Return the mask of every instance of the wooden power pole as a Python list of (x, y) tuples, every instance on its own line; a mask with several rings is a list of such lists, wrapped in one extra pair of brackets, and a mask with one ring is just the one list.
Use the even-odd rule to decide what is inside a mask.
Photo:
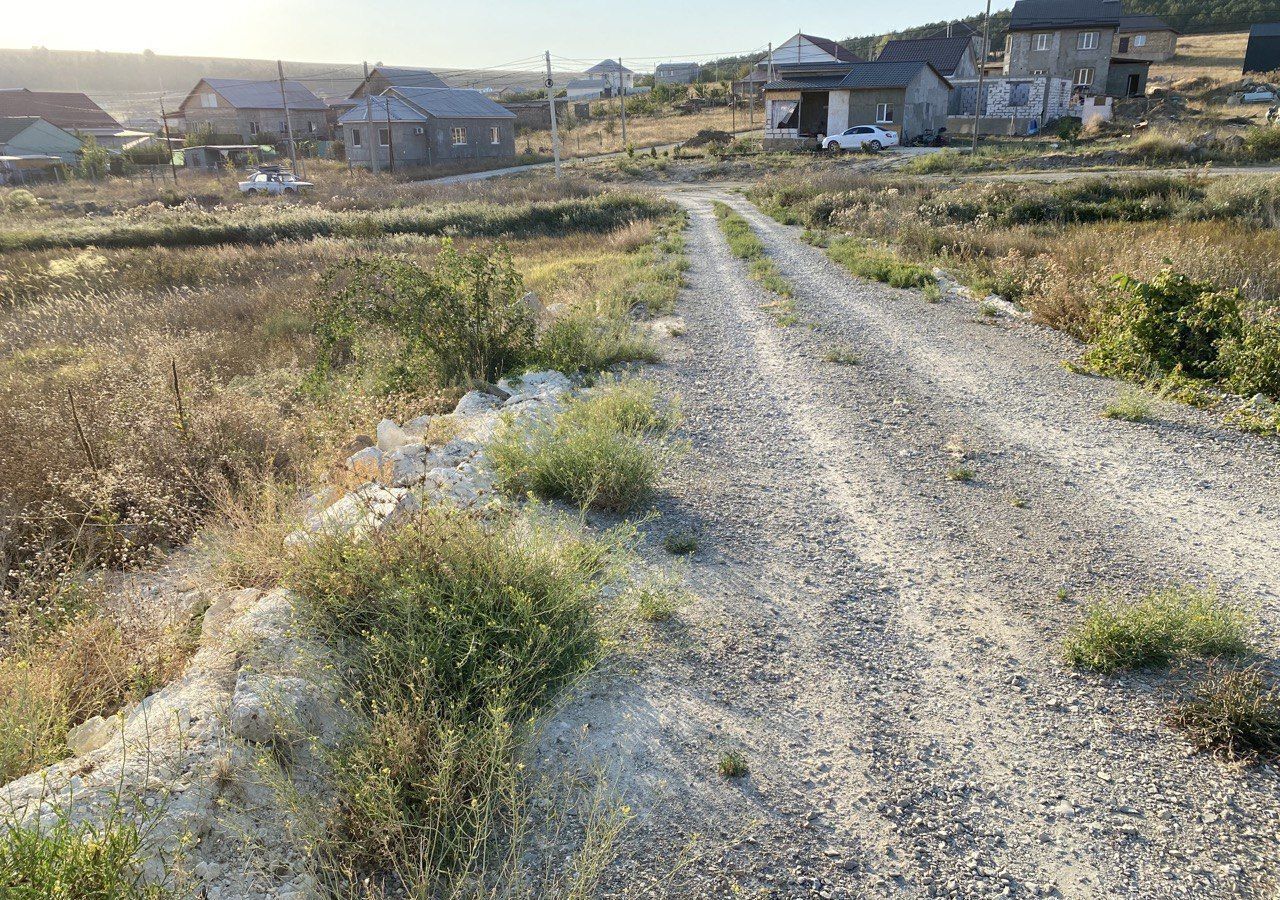
[(290, 114), (285, 85), (282, 62), (278, 59), (278, 80), (283, 109), (286, 137), (293, 172), (296, 176), (299, 170), (297, 160), (296, 149), (292, 133)]
[(561, 163), (560, 144), (555, 100), (554, 81), (552, 73), (551, 56), (549, 50), (545, 52), (546, 70), (545, 84), (549, 106), (553, 150), (555, 177), (561, 178)]
[(370, 163), (371, 172), (378, 173), (378, 167), (376, 152), (376, 134), (374, 133), (371, 98), (369, 93), (368, 72), (367, 60), (363, 65), (364, 71), (364, 79), (363, 88), (365, 92), (366, 132), (365, 138), (368, 142), (367, 146)]
[(981, 111), (985, 78), (986, 64), (990, 54), (990, 20), (991, 0), (987, 0), (984, 21), (983, 50), (979, 65), (979, 73), (975, 103), (972, 144), (972, 151), (976, 153), (978, 145)]
[(178, 171), (174, 157), (174, 153), (166, 110), (162, 98), (160, 101), (160, 107), (166, 147), (168, 151), (169, 162), (176, 189), (178, 182)]

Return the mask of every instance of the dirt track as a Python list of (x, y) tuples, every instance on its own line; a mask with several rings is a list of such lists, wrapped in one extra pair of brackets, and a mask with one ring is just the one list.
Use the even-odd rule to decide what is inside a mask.
[[(1275, 650), (1280, 566), (1280, 451), (1260, 440), (1220, 430), (1194, 410), (1162, 405), (1152, 424), (1110, 423), (1097, 415), (1119, 386), (1067, 373), (1058, 363), (1076, 351), (1062, 335), (1019, 322), (991, 323), (960, 300), (928, 305), (919, 294), (857, 281), (739, 198), (694, 190), (676, 196), (690, 211), (690, 283), (679, 310), (690, 326), (654, 375), (684, 399), (692, 450), (670, 477), (658, 529), (691, 523), (702, 537), (687, 577), (698, 598), (673, 624), (657, 626), (634, 671), (597, 678), (559, 719), (549, 745), (609, 765), (638, 815), (608, 882), (610, 896), (863, 896), (1271, 897), (1280, 868), (1280, 779), (1274, 769), (1234, 770), (1196, 755), (1160, 721), (1171, 681), (1128, 676), (1114, 680), (1075, 675), (1059, 662), (1060, 639), (1091, 592), (1209, 579), (1260, 599), (1264, 645)], [(796, 291), (802, 325), (783, 330), (759, 308), (770, 300), (728, 253), (710, 208), (714, 196), (745, 214)], [(714, 770), (724, 748), (744, 749), (752, 774), (738, 782), (722, 782)], [(856, 367), (822, 361), (830, 346), (850, 347), (862, 356)], [(945, 479), (961, 461), (977, 474), (969, 485)]]

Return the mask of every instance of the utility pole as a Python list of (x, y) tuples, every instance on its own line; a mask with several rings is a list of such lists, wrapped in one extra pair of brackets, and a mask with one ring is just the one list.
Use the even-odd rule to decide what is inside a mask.
[(561, 172), (560, 145), (555, 102), (554, 83), (551, 65), (551, 56), (549, 50), (545, 52), (546, 68), (546, 75), (545, 84), (549, 105), (553, 149), (555, 176), (560, 179)]
[(983, 50), (979, 63), (979, 73), (977, 89), (977, 96), (975, 100), (974, 120), (972, 144), (972, 151), (976, 153), (978, 146), (978, 142), (980, 126), (980, 118), (984, 88), (986, 63), (990, 53), (990, 18), (991, 0), (987, 0), (984, 21)]
[(366, 138), (371, 170), (375, 174), (379, 170), (376, 152), (376, 135), (373, 127), (372, 104), (369, 92), (368, 75), (367, 61), (363, 63), (364, 73), (364, 79), (363, 88), (365, 92), (366, 126)]
[(160, 106), (166, 147), (168, 151), (169, 162), (176, 189), (178, 182), (177, 166), (174, 157), (174, 152), (170, 134), (169, 125), (163, 99), (161, 97)]
[(618, 58), (618, 77), (621, 117), (621, 137), (624, 151), (627, 145), (626, 128), (626, 109), (625, 105), (626, 97), (622, 58), (620, 55)]
[(770, 42), (768, 46), (767, 82), (772, 82), (774, 77), (774, 60), (772, 43)]
[(292, 169), (296, 177), (298, 171), (298, 167), (295, 144), (293, 139), (289, 107), (286, 93), (282, 63), (278, 59), (278, 74), (280, 93), (285, 117), (284, 121)]
[(384, 97), (384, 102), (386, 113), (386, 119), (388, 134), (388, 174), (394, 174), (394, 150), (393, 129), (390, 102), (390, 97)]

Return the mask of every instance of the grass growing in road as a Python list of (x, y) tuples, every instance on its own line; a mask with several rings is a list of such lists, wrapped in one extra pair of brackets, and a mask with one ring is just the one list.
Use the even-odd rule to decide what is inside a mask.
[(749, 771), (748, 763), (744, 754), (736, 750), (722, 752), (717, 767), (721, 777), (727, 779), (735, 779), (745, 777)]
[(789, 326), (798, 321), (792, 300), (793, 290), (772, 260), (768, 258), (765, 246), (751, 229), (746, 219), (732, 210), (727, 204), (716, 202), (713, 207), (730, 250), (735, 256), (748, 262), (748, 276), (782, 299), (770, 304), (765, 307), (780, 325)]
[(970, 483), (975, 479), (976, 474), (972, 468), (965, 466), (957, 466), (948, 470), (946, 478), (950, 481), (960, 483)]
[(861, 360), (860, 354), (848, 347), (841, 346), (831, 348), (826, 351), (823, 357), (824, 361), (838, 365), (849, 366), (854, 366), (860, 364)]
[(694, 531), (688, 528), (677, 528), (665, 534), (662, 541), (663, 548), (669, 553), (676, 555), (686, 555), (696, 552), (698, 545), (697, 537)]
[(673, 450), (668, 436), (680, 419), (677, 406), (660, 404), (654, 384), (636, 380), (606, 386), (586, 398), (572, 401), (566, 410), (550, 422), (508, 427), (491, 443), (488, 452), (505, 490), (567, 501), (576, 505), (625, 512), (649, 498), (666, 458)]
[(1236, 667), (1211, 665), (1206, 673), (1174, 707), (1169, 716), (1169, 723), (1187, 734), (1197, 749), (1210, 752), (1229, 761), (1251, 762), (1264, 758), (1280, 757), (1280, 686), (1260, 666)]
[(291, 578), (307, 620), (350, 662), (349, 701), (363, 722), (332, 760), (337, 793), (326, 828), (325, 865), (337, 888), (358, 886), (369, 874), (396, 878), (410, 896), (458, 896), (450, 891), (485, 871), (493, 839), (509, 822), (511, 799), (519, 794), (519, 754), (528, 724), (564, 684), (589, 668), (601, 653), (604, 637), (598, 614), (602, 586), (616, 578), (626, 533), (587, 538), (535, 511), (487, 520), (435, 508), (401, 527), (366, 540), (339, 538), (315, 542), (296, 559)]
[(1154, 591), (1136, 600), (1100, 599), (1089, 607), (1082, 622), (1070, 632), (1066, 641), (1065, 654), (1068, 663), (1078, 668), (1107, 673), (1123, 670), (1162, 667), (1179, 658), (1206, 658), (1243, 655), (1250, 650), (1248, 635), (1252, 619), (1240, 606), (1220, 596), (1215, 589), (1203, 589), (1187, 586), (1175, 586)]
[(829, 257), (858, 277), (883, 282), (897, 288), (924, 288), (930, 285), (936, 285), (936, 280), (928, 269), (902, 260), (890, 251), (869, 247), (866, 242), (856, 238), (842, 237), (831, 242), (827, 249)]
[(670, 620), (687, 599), (684, 591), (668, 576), (655, 575), (633, 589), (638, 617), (642, 620), (649, 623), (662, 623)]
[(1141, 389), (1134, 387), (1128, 387), (1114, 400), (1106, 405), (1101, 414), (1103, 418), (1131, 422), (1139, 422), (1144, 421), (1149, 417), (1151, 410), (1151, 400)]

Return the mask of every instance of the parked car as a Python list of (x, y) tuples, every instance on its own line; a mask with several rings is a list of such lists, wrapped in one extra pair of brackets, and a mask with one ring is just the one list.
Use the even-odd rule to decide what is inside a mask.
[(304, 189), (312, 187), (312, 183), (297, 179), (295, 175), (289, 172), (257, 171), (248, 180), (239, 183), (239, 189), (242, 193), (251, 194), (257, 194), (261, 193), (270, 194), (296, 193)]
[(853, 127), (838, 135), (830, 136), (824, 139), (822, 145), (822, 149), (837, 152), (851, 150), (866, 149), (874, 152), (890, 146), (897, 146), (899, 142), (898, 132), (886, 130), (877, 126), (864, 125)]

